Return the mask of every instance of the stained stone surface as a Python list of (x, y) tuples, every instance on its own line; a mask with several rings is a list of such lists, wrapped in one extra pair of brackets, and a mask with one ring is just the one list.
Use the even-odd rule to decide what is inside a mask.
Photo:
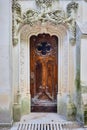
[(21, 123), (22, 123), (26, 124), (24, 123), (29, 124), (27, 123), (34, 124), (44, 124), (47, 123), (45, 124), (50, 123), (68, 123), (66, 124), (71, 123), (72, 125), (72, 130), (83, 130), (85, 129), (81, 127), (76, 123), (78, 122), (73, 122), (67, 121), (64, 117), (59, 115), (55, 113), (31, 113), (28, 115), (26, 115), (22, 117), (19, 123), (16, 123), (15, 123), (11, 129), (12, 130), (17, 130), (18, 124)]
[(12, 128), (8, 127), (0, 127), (0, 130), (10, 130)]
[[(11, 70), (10, 65), (10, 60), (9, 62), (10, 58), (10, 26), (11, 28), (10, 23), (11, 16), (10, 13), (10, 0), (2, 0), (4, 1), (0, 1), (0, 10), (1, 8), (0, 15), (1, 22), (0, 25), (0, 123), (10, 123), (11, 121), (11, 113), (10, 109), (11, 103), (11, 89), (10, 82), (11, 84), (10, 73)], [(5, 128), (2, 129), (5, 130)], [(1, 127), (0, 129), (1, 130)]]

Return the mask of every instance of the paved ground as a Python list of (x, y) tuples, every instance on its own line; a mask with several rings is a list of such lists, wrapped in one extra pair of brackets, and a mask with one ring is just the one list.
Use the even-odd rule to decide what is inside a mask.
[(12, 128), (8, 127), (0, 127), (0, 130), (10, 130)]
[[(22, 117), (20, 122), (23, 123), (32, 123), (36, 124), (41, 123), (39, 124), (47, 123), (45, 124), (50, 123), (55, 123), (55, 122), (59, 123), (64, 122), (69, 123), (73, 123), (72, 128), (72, 130), (87, 130), (87, 128), (82, 128), (75, 122), (69, 122), (64, 119), (65, 118), (55, 113), (31, 113), (28, 115), (26, 115)], [(13, 127), (12, 126), (11, 130), (17, 130), (18, 124), (19, 123), (15, 123)], [(1, 129), (4, 130), (10, 130), (8, 129)]]
[(28, 115), (26, 115), (21, 118), (21, 122), (27, 122), (34, 123), (32, 122), (37, 123), (43, 123), (56, 122), (63, 122), (67, 120), (63, 119), (65, 118), (55, 113), (31, 113)]

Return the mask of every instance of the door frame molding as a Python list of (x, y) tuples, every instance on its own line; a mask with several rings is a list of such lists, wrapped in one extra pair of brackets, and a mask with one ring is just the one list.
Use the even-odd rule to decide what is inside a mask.
[[(18, 43), (15, 47), (14, 45), (13, 57), (14, 55), (13, 64), (14, 62), (13, 69), (13, 79), (14, 93), (14, 103), (18, 102), (17, 101), (17, 91), (20, 91), (21, 97), (20, 102), (23, 98), (28, 97), (29, 103), (29, 112), (31, 112), (31, 103), (30, 86), (30, 65), (29, 67), (30, 59), (30, 54), (29, 56), (30, 50), (30, 40), (29, 40), (32, 35), (36, 35), (44, 33), (48, 33), (51, 35), (56, 35), (58, 38), (58, 86), (57, 103), (57, 112), (60, 113), (60, 107), (61, 103), (60, 103), (63, 92), (64, 93), (68, 94), (69, 92), (69, 33), (68, 28), (64, 25), (63, 24), (55, 25), (49, 22), (47, 22), (43, 24), (39, 23), (34, 24), (36, 25), (31, 26), (28, 24), (22, 25), (18, 31), (17, 33), (18, 37)], [(64, 56), (64, 61), (63, 59)]]

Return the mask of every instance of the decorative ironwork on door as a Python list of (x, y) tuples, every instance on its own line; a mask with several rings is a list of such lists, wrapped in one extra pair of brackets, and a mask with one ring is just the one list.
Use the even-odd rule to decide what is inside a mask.
[(48, 34), (39, 34), (38, 36), (32, 35), (30, 39), (30, 74), (30, 82), (31, 100), (31, 111), (38, 112), (56, 112), (57, 110), (57, 100), (58, 82), (58, 39), (55, 35), (51, 36)]

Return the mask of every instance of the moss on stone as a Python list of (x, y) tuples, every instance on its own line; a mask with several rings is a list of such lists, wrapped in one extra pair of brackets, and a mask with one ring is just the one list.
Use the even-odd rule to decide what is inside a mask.
[(28, 109), (30, 109), (29, 98), (28, 97), (24, 97), (21, 101), (21, 111), (22, 115), (27, 114), (28, 114), (30, 110)]
[(80, 71), (77, 71), (76, 78), (75, 82), (76, 84), (77, 91), (81, 89), (80, 84)]
[(67, 116), (68, 120), (75, 120), (76, 118), (76, 108), (74, 104), (70, 102), (70, 103), (67, 104)]
[(87, 108), (85, 108), (84, 113), (84, 125), (87, 125)]
[(20, 104), (14, 104), (13, 109), (13, 118), (14, 122), (16, 122), (20, 121), (21, 115), (21, 108)]

